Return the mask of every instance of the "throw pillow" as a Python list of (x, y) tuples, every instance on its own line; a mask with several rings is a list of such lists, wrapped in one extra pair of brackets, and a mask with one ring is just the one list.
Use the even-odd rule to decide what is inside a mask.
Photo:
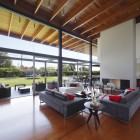
[(75, 95), (74, 97), (74, 95), (69, 93), (64, 93), (68, 96), (69, 100), (74, 100)]
[(120, 101), (122, 98), (122, 96), (112, 95), (110, 95), (109, 98), (110, 100), (116, 102), (120, 102)]
[(131, 92), (129, 89), (125, 89), (124, 93), (124, 97), (125, 96)]
[(128, 88), (128, 90), (133, 91), (135, 91), (135, 88)]

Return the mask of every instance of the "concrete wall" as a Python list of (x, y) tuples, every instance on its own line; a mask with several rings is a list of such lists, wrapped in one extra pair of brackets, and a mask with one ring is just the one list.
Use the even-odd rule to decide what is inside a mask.
[(130, 86), (132, 87), (136, 87), (136, 43), (135, 37), (136, 33), (136, 25), (133, 19), (128, 21), (101, 32), (100, 43), (100, 72), (101, 72), (100, 76), (101, 78), (118, 79), (123, 79), (130, 80)]
[(137, 24), (136, 25), (136, 56), (137, 60), (136, 71), (136, 77), (139, 78), (140, 78), (140, 23), (139, 23)]

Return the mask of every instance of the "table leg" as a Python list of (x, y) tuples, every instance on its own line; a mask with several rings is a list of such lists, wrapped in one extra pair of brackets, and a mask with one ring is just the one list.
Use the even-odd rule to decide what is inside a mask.
[(89, 109), (90, 114), (89, 115), (87, 122), (88, 123), (93, 113), (92, 110)]
[(98, 115), (98, 111), (95, 111), (94, 114), (96, 117), (98, 123), (100, 124), (99, 116)]
[(94, 118), (95, 128), (97, 131), (97, 120), (95, 119), (97, 119), (95, 115), (94, 114)]

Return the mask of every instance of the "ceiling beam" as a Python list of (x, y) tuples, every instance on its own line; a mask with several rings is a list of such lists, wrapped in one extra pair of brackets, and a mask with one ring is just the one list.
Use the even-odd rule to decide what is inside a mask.
[(93, 37), (92, 35), (92, 40), (96, 39), (100, 37), (100, 33), (95, 34)]
[(8, 31), (8, 37), (10, 35), (12, 22), (13, 20), (13, 13), (11, 13), (9, 26)]
[(43, 1), (44, 0), (38, 0), (38, 2), (36, 8), (34, 12), (34, 14), (36, 14), (40, 7)]
[(18, 0), (14, 0), (14, 5), (16, 5), (17, 1)]
[[(92, 36), (93, 36), (98, 33), (112, 27), (124, 22), (136, 16), (139, 16), (140, 15), (139, 11), (138, 13), (133, 12), (135, 13), (130, 13), (128, 17), (127, 15), (127, 17), (122, 19), (123, 20), (115, 21), (114, 21), (111, 23), (96, 30), (90, 33), (91, 34), (87, 37), (90, 37), (92, 40)], [(140, 1), (138, 2), (139, 4), (140, 6)], [(136, 5), (137, 5), (137, 4), (136, 3)], [(136, 7), (137, 9), (137, 6)]]
[(62, 45), (63, 45), (76, 38), (68, 36), (70, 38), (65, 39), (62, 43)]
[(80, 39), (74, 38), (73, 39), (66, 43), (64, 44), (66, 45), (63, 45), (64, 48), (77, 41), (78, 40)]
[(44, 26), (43, 25), (39, 25), (39, 26), (36, 30), (31, 41), (33, 41), (37, 36), (44, 28)]
[(51, 19), (50, 17), (50, 21), (54, 19), (55, 17), (63, 7), (64, 7), (68, 0), (60, 0), (59, 3), (53, 13)]
[(22, 39), (30, 23), (30, 20), (27, 19), (23, 28), (21, 35), (21, 39)]
[(50, 41), (49, 46), (54, 44), (54, 41), (58, 40), (58, 33), (57, 35), (53, 37)]
[(47, 39), (47, 38), (57, 31), (57, 30), (50, 29), (46, 34), (41, 41), (41, 43), (44, 43)]
[(68, 45), (62, 48), (68, 48), (73, 45), (82, 41), (83, 40), (78, 40), (74, 41), (73, 43), (71, 43)]
[(94, 22), (94, 24), (91, 24), (82, 31), (81, 34), (83, 34), (89, 31), (103, 23), (107, 22), (108, 21), (113, 18), (114, 18), (119, 15), (128, 11), (129, 7), (131, 9), (133, 6), (137, 4), (137, 3), (132, 2), (130, 3), (129, 3), (123, 7), (119, 7), (121, 8), (117, 10), (119, 11), (113, 14), (114, 13), (110, 13), (112, 14), (106, 17), (101, 19), (101, 20)]
[(84, 42), (82, 43), (81, 43), (78, 45), (74, 46), (68, 49), (73, 50), (79, 47), (79, 46), (83, 46), (84, 44), (88, 44)]
[(87, 0), (83, 2), (82, 1), (82, 5), (81, 3), (75, 10), (71, 9), (74, 11), (70, 11), (70, 15), (64, 19), (64, 23), (63, 23), (62, 27), (66, 25), (69, 21), (80, 13), (84, 10), (86, 9), (84, 8), (86, 8), (92, 3), (93, 3), (94, 0)]
[(77, 23), (76, 23), (74, 28), (72, 29), (75, 30), (85, 24), (92, 20), (94, 18), (103, 13), (109, 9), (117, 4), (118, 4), (118, 3), (120, 0), (115, 1), (117, 0), (112, 0), (110, 1), (105, 4), (100, 8), (93, 13), (92, 11), (90, 15), (89, 13), (89, 15), (85, 17), (81, 20), (78, 22), (77, 20)]
[[(58, 43), (58, 36), (57, 34), (57, 38), (54, 38), (51, 43), (51, 45), (56, 43), (57, 41)], [(62, 39), (67, 35), (63, 33), (62, 33)], [(55, 46), (58, 47), (58, 45)]]
[(74, 51), (82, 50), (85, 49), (84, 43), (83, 45), (80, 46), (82, 47), (78, 47), (73, 50)]

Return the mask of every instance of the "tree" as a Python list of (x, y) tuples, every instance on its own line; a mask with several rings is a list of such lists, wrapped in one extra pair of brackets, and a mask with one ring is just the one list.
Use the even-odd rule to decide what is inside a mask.
[(62, 71), (64, 72), (68, 72), (69, 70), (69, 65), (65, 64), (63, 64), (62, 67)]
[(75, 71), (76, 70), (75, 65), (76, 64), (69, 64), (70, 71)]
[[(12, 66), (12, 61), (13, 60), (9, 59), (0, 58), (0, 67), (4, 67), (7, 68)], [(6, 52), (0, 52), (0, 57), (3, 56), (8, 56), (8, 53)]]
[(87, 66), (83, 66), (79, 68), (79, 71), (89, 71), (89, 68), (85, 67)]

